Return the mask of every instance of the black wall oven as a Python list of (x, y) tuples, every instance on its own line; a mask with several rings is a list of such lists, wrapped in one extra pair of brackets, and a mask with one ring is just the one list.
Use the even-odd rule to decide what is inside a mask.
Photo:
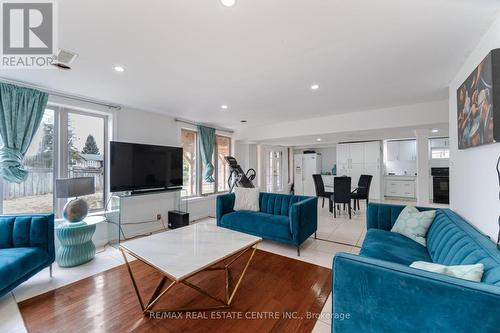
[(436, 203), (449, 204), (449, 167), (437, 167), (435, 168), (431, 168), (431, 173), (433, 180), (433, 202)]

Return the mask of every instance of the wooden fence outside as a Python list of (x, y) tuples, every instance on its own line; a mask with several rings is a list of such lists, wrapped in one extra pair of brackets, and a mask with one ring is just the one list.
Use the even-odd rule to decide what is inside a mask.
[[(46, 169), (42, 168), (34, 168), (29, 170), (28, 176), (27, 180), (19, 184), (11, 182), (4, 182), (3, 191), (3, 198), (6, 200), (22, 197), (42, 195), (50, 193), (53, 193), (53, 171), (50, 167)], [(78, 169), (80, 170), (70, 171), (70, 177), (85, 177), (90, 176), (95, 178), (95, 186), (96, 192), (102, 191), (104, 184), (104, 177), (101, 169), (94, 169), (86, 170)]]

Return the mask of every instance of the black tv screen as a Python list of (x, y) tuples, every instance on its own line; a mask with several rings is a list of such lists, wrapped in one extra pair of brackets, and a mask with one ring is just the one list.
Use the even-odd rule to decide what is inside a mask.
[(111, 192), (130, 191), (161, 189), (172, 189), (181, 188), (183, 184), (183, 163), (182, 148), (174, 147), (139, 144), (119, 142), (112, 141), (110, 144), (110, 184)]

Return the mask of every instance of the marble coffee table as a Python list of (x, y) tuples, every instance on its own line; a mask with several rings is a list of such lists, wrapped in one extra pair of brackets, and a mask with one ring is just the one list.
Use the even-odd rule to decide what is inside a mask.
[[(160, 311), (170, 312), (177, 311), (195, 311), (228, 308), (231, 303), (252, 259), (258, 244), (262, 239), (258, 237), (216, 226), (212, 223), (203, 222), (145, 237), (127, 241), (120, 244), (120, 249), (123, 255), (131, 280), (139, 301), (143, 314)], [(173, 309), (167, 310), (153, 309), (155, 304), (176, 284), (182, 284), (197, 291), (218, 303), (218, 305), (196, 309)], [(126, 253), (132, 256), (161, 273), (163, 276), (147, 303), (143, 299), (139, 291), (139, 286), (128, 261)], [(220, 270), (225, 271), (225, 298), (221, 299), (212, 295), (187, 280), (195, 275), (214, 270)], [(231, 291), (230, 280), (230, 266), (244, 254), (251, 251), (242, 273)], [(169, 281), (167, 288), (163, 287)]]

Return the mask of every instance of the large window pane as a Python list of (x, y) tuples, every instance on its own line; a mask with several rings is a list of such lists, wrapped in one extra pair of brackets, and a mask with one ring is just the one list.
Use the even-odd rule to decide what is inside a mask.
[(104, 166), (105, 118), (97, 116), (93, 116), (74, 113), (68, 113), (68, 154), (68, 177), (95, 177), (95, 194), (88, 195), (81, 197), (88, 201), (90, 210), (100, 209), (104, 208)]
[(186, 196), (191, 196), (196, 195), (196, 156), (196, 141), (197, 137), (196, 132), (182, 129), (181, 132), (181, 139), (183, 150), (183, 188), (186, 192)]
[(29, 173), (27, 180), (19, 184), (12, 182), (4, 181), (3, 186), (3, 214), (32, 213), (48, 213), (53, 211), (53, 169), (54, 149), (53, 145), (54, 139), (54, 110), (46, 109), (41, 123), (25, 156), (24, 164)]
[(220, 136), (216, 136), (217, 158), (218, 185), (218, 192), (229, 190), (227, 182), (229, 175), (229, 164), (225, 161), (224, 157), (231, 155), (231, 139), (228, 137)]
[[(200, 163), (202, 164), (201, 179), (202, 177), (202, 194), (210, 194), (215, 192), (215, 181), (207, 181), (204, 176), (205, 174), (206, 166), (204, 163)], [(214, 159), (214, 155), (212, 155), (212, 163), (215, 168)], [(215, 179), (215, 169), (212, 177)]]

